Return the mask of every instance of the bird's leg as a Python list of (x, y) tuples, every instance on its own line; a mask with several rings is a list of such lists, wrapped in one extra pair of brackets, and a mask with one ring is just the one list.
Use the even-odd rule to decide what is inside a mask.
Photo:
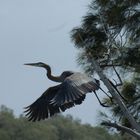
[(112, 99), (112, 97), (107, 94), (103, 89), (99, 87), (102, 92), (106, 94), (107, 98), (108, 96), (111, 101), (112, 102), (113, 102)]
[(101, 106), (106, 107), (111, 107), (104, 104), (106, 103), (102, 103), (97, 95), (95, 91), (94, 90), (95, 95), (99, 102)]
[(106, 94), (106, 96), (108, 96), (112, 101), (112, 97), (107, 94), (98, 84), (94, 83), (102, 92)]
[(111, 101), (113, 104), (113, 99), (112, 101), (113, 98), (106, 93), (99, 85), (95, 83), (98, 88), (104, 93), (106, 94), (106, 95)]

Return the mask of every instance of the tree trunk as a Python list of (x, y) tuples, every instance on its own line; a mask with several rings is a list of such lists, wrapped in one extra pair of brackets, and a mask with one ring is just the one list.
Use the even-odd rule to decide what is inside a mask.
[(134, 129), (138, 131), (139, 133), (140, 131), (140, 125), (137, 123), (136, 122), (133, 117), (128, 110), (123, 102), (121, 98), (116, 92), (106, 77), (103, 73), (103, 72), (99, 65), (96, 61), (97, 60), (93, 60), (92, 58), (92, 63), (94, 67), (95, 71), (96, 71), (100, 78), (103, 82), (104, 84), (108, 89), (113, 98), (115, 99), (122, 111), (124, 115), (128, 120), (132, 126), (133, 128)]

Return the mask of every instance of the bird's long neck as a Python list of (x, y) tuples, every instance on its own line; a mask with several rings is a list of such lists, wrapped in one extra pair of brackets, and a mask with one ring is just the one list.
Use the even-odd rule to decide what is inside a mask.
[(49, 65), (47, 65), (44, 67), (47, 71), (47, 75), (48, 79), (49, 79), (55, 82), (62, 82), (61, 78), (59, 77), (61, 76), (55, 76), (51, 75), (51, 69)]

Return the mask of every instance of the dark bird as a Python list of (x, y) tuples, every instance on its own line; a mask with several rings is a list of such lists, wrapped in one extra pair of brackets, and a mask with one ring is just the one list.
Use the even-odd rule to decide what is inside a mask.
[(59, 76), (55, 76), (51, 75), (51, 70), (50, 66), (41, 62), (37, 63), (29, 63), (24, 65), (26, 65), (40, 67), (45, 68), (47, 71), (47, 78), (55, 82), (59, 82), (61, 84), (55, 85), (57, 86), (49, 87), (34, 103), (24, 108), (26, 109), (25, 111), (27, 118), (28, 116), (29, 121), (39, 121), (39, 120), (48, 118), (58, 113), (63, 112), (67, 109), (80, 104), (84, 101), (86, 94), (86, 93), (93, 92), (94, 92), (99, 102), (102, 106), (106, 107), (99, 99), (95, 91), (99, 89), (100, 88), (100, 84), (99, 80), (93, 78), (79, 72), (65, 71)]

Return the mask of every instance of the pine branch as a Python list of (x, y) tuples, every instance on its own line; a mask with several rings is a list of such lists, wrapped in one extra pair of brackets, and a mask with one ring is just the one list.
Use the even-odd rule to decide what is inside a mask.
[(107, 67), (120, 66), (121, 67), (123, 65), (119, 64), (101, 64), (100, 67), (103, 68)]

